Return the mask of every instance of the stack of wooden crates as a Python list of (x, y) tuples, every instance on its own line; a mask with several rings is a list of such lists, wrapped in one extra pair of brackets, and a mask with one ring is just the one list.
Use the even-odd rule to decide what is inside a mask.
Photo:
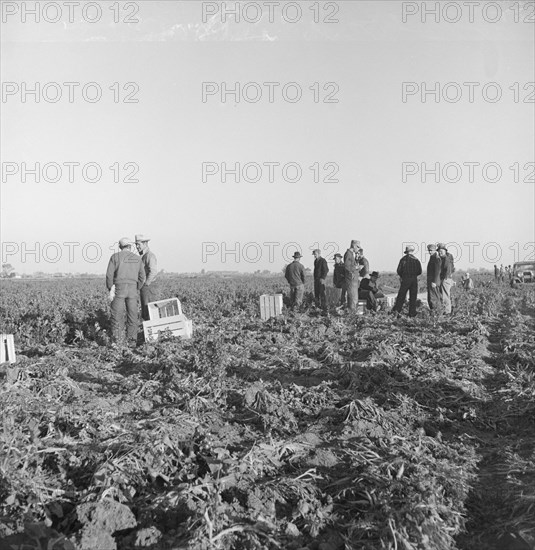
[(143, 329), (146, 342), (154, 341), (158, 339), (160, 332), (169, 331), (172, 335), (186, 339), (191, 338), (193, 330), (192, 323), (182, 312), (180, 301), (176, 298), (175, 298), (148, 303), (149, 320), (143, 322)]
[(283, 298), (283, 294), (278, 294), (274, 295), (260, 295), (260, 315), (262, 320), (266, 320), (272, 317), (275, 317), (282, 314)]

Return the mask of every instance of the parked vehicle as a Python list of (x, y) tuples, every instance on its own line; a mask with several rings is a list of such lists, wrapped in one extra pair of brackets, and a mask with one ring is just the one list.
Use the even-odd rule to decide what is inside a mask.
[(511, 282), (511, 286), (514, 287), (526, 283), (535, 283), (535, 262), (518, 262), (513, 265), (513, 270)]

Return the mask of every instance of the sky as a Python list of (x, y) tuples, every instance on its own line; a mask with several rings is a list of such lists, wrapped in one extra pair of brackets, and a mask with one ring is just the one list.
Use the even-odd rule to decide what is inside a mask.
[[(1, 140), (0, 237), (3, 263), (10, 263), (17, 272), (104, 272), (120, 238), (148, 235), (160, 269), (168, 272), (281, 270), (295, 250), (301, 250), (305, 267), (313, 265), (312, 248), (320, 247), (328, 260), (358, 238), (373, 270), (394, 271), (407, 243), (415, 244), (417, 256), (424, 260), (425, 243), (447, 242), (459, 268), (478, 268), (535, 258), (535, 63), (533, 2), (450, 3), (432, 14), (436, 2), (366, 1), (310, 2), (219, 2), (150, 0), (133, 2), (2, 2), (1, 52)], [(229, 12), (236, 4), (240, 20)]]

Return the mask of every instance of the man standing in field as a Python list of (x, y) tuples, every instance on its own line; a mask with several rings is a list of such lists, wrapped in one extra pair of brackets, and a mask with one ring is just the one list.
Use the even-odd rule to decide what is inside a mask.
[(435, 244), (429, 244), (427, 247), (430, 257), (427, 267), (427, 282), (428, 304), (432, 313), (436, 314), (440, 314), (440, 276), (442, 264), (441, 259), (437, 252), (437, 248)]
[(418, 278), (422, 272), (422, 267), (420, 262), (413, 254), (415, 246), (409, 245), (405, 247), (404, 255), (397, 266), (397, 273), (400, 278), (401, 284), (394, 307), (390, 313), (401, 313), (404, 304), (406, 299), (407, 292), (409, 292), (409, 317), (415, 317), (417, 312), (416, 307), (418, 288)]
[(365, 258), (364, 254), (364, 250), (360, 247), (358, 251), (357, 261), (359, 266), (360, 266), (359, 275), (361, 279), (368, 276), (370, 272), (369, 269), (369, 263), (367, 259)]
[(446, 315), (450, 315), (452, 311), (451, 294), (451, 289), (454, 283), (453, 278), (454, 267), (453, 256), (448, 252), (444, 243), (438, 243), (437, 248), (441, 260), (440, 285), (440, 294), (442, 306), (444, 307), (444, 311)]
[(138, 302), (137, 291), (143, 287), (146, 277), (141, 258), (130, 251), (131, 244), (126, 237), (119, 240), (119, 251), (111, 256), (106, 273), (106, 285), (109, 292), (115, 284), (115, 294), (111, 304), (111, 317), (112, 337), (115, 342), (121, 342), (124, 337), (124, 318), (125, 308), (127, 317), (126, 328), (127, 341), (129, 345), (135, 345), (137, 337), (138, 325)]
[(358, 255), (358, 251), (360, 247), (360, 241), (356, 240), (352, 240), (349, 248), (344, 255), (345, 279), (345, 283), (344, 285), (347, 293), (348, 309), (351, 311), (356, 309), (358, 301), (359, 276)]
[(301, 254), (296, 251), (293, 256), (294, 260), (286, 268), (285, 273), (285, 277), (290, 286), (290, 301), (292, 307), (298, 306), (299, 307), (302, 303), (304, 295), (305, 275), (304, 267), (300, 262)]
[(317, 307), (321, 307), (323, 310), (327, 310), (326, 295), (326, 287), (325, 282), (329, 270), (326, 259), (322, 257), (320, 249), (313, 250), (314, 259), (314, 270), (313, 274), (314, 278), (314, 289), (315, 303)]
[(344, 305), (346, 302), (346, 292), (344, 286), (345, 274), (345, 270), (341, 254), (336, 253), (333, 258), (335, 262), (334, 268), (333, 279), (333, 283), (335, 288), (340, 290), (339, 297), (340, 295), (340, 301), (339, 305)]
[(146, 280), (140, 291), (141, 304), (142, 308), (142, 317), (145, 321), (149, 320), (149, 316), (147, 304), (157, 300), (157, 290), (155, 282), (157, 275), (157, 260), (155, 255), (149, 248), (148, 244), (150, 238), (141, 234), (135, 235), (135, 242), (136, 248), (141, 257), (141, 259), (146, 275)]

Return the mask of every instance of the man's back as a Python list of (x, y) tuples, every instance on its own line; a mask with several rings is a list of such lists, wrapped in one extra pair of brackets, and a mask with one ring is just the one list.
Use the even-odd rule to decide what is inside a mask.
[(422, 267), (420, 261), (416, 257), (411, 254), (406, 254), (400, 261), (398, 266), (397, 273), (401, 278), (407, 278), (418, 277), (422, 272)]
[(141, 257), (128, 250), (122, 250), (112, 255), (110, 259), (106, 276), (106, 282), (109, 289), (113, 284), (130, 283), (142, 283), (145, 279), (145, 273), (141, 266)]
[(296, 286), (304, 284), (304, 269), (302, 264), (298, 261), (292, 261), (287, 267), (285, 273), (285, 277), (290, 285), (291, 286)]

